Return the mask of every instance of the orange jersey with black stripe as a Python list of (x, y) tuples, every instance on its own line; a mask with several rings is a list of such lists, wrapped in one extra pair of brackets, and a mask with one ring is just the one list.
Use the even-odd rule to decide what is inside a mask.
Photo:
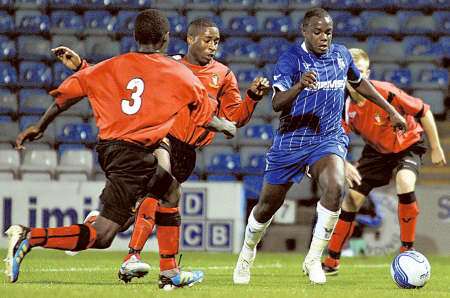
[(165, 137), (174, 124), (178, 114), (181, 110), (188, 115), (192, 124), (200, 126), (210, 123), (213, 112), (206, 89), (196, 76), (186, 67), (175, 60), (162, 54), (128, 53), (107, 60), (90, 67), (86, 67), (69, 77), (55, 90), (50, 93), (56, 97), (56, 102), (59, 106), (63, 105), (68, 101), (87, 96), (91, 104), (99, 132), (99, 139), (117, 139), (147, 145), (153, 145)]
[(391, 83), (372, 80), (370, 81), (376, 89), (405, 119), (407, 123), (407, 130), (405, 133), (394, 130), (390, 122), (388, 113), (379, 106), (368, 100), (361, 103), (356, 103), (348, 97), (346, 108), (346, 123), (350, 129), (357, 133), (370, 145), (380, 153), (397, 153), (406, 149), (420, 140), (423, 129), (417, 119), (423, 117), (430, 107), (420, 99), (409, 95)]
[[(242, 100), (236, 77), (228, 67), (217, 61), (213, 60), (208, 64), (204, 66), (190, 64), (184, 57), (179, 61), (189, 68), (203, 84), (207, 91), (209, 96), (209, 103), (217, 116), (236, 122), (238, 127), (245, 125), (249, 120), (256, 106), (257, 101), (252, 100), (248, 95)], [(202, 147), (211, 143), (215, 135), (215, 133), (208, 130), (195, 124), (188, 111), (181, 111), (178, 116), (170, 132), (171, 135), (184, 142), (197, 147)]]

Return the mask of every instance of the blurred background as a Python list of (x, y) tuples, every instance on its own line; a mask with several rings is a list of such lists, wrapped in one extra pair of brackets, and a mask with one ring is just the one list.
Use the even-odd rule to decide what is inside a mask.
[[(216, 58), (230, 67), (238, 79), (243, 94), (255, 76), (263, 75), (271, 78), (271, 71), (279, 55), (294, 43), (300, 41), (299, 28), (306, 9), (319, 6), (328, 10), (334, 21), (334, 42), (366, 50), (371, 58), (372, 79), (388, 81), (430, 104), (436, 119), (441, 140), (448, 162), (450, 158), (449, 96), (450, 34), (450, 2), (446, 0), (323, 0), (16, 0), (0, 0), (0, 193), (2, 201), (2, 231), (12, 222), (22, 221), (28, 225), (59, 224), (82, 220), (85, 208), (95, 208), (99, 198), (86, 196), (79, 189), (86, 185), (93, 185), (100, 191), (105, 179), (96, 159), (94, 148), (97, 130), (88, 101), (82, 101), (56, 119), (39, 141), (27, 144), (27, 150), (19, 152), (12, 148), (17, 134), (38, 119), (53, 101), (47, 93), (72, 73), (54, 58), (49, 49), (62, 45), (72, 48), (92, 64), (121, 53), (137, 50), (132, 35), (134, 18), (139, 10), (152, 7), (165, 10), (171, 25), (171, 39), (168, 54), (185, 54), (188, 48), (185, 40), (188, 23), (198, 17), (211, 17), (221, 30), (221, 46)], [(187, 186), (193, 187), (192, 196), (183, 197), (184, 217), (192, 220), (194, 229), (183, 236), (185, 248), (201, 250), (215, 250), (208, 237), (218, 241), (217, 250), (231, 250), (240, 244), (241, 234), (248, 212), (257, 201), (262, 183), (265, 155), (278, 124), (278, 115), (272, 112), (270, 94), (259, 103), (249, 124), (239, 130), (238, 136), (229, 142), (219, 135), (212, 145), (198, 151), (197, 166)], [(426, 154), (417, 191), (422, 212), (419, 221), (417, 246), (431, 252), (450, 253), (450, 167), (434, 168)], [(308, 243), (318, 194), (316, 186), (308, 179), (293, 187), (260, 249), (275, 251), (304, 250)], [(398, 245), (398, 225), (396, 221), (396, 196), (392, 186), (374, 192), (359, 220), (361, 228), (350, 243), (348, 254), (382, 254), (396, 250)], [(242, 188), (233, 202), (217, 198), (221, 182), (237, 183)], [(348, 160), (354, 161), (358, 159), (365, 143), (353, 134)], [(210, 214), (228, 204), (236, 204), (237, 214), (217, 218)], [(214, 229), (226, 234), (228, 241), (215, 237)], [(209, 222), (225, 221), (224, 225), (213, 228)], [(63, 191), (77, 185), (71, 194)], [(65, 201), (61, 194), (74, 197)], [(39, 184), (43, 193), (34, 192)], [(197, 197), (199, 187), (206, 190)]]

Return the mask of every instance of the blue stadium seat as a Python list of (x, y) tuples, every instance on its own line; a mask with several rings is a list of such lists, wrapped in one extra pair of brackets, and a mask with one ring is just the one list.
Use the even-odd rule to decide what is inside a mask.
[(94, 143), (96, 140), (95, 134), (93, 133), (92, 128), (89, 123), (68, 123), (63, 126), (62, 130), (57, 131), (57, 142), (76, 143)]
[(169, 44), (167, 52), (170, 55), (175, 55), (180, 54), (184, 55), (187, 53), (187, 49), (188, 47), (186, 42), (178, 38), (171, 38)]
[(418, 74), (413, 80), (413, 87), (415, 88), (430, 89), (434, 89), (438, 88), (444, 90), (448, 88), (449, 84), (449, 75), (448, 71), (444, 68), (436, 68), (434, 69), (422, 69)]
[[(62, 143), (58, 146), (58, 156), (62, 156), (66, 151), (82, 150), (86, 150), (87, 149), (85, 145), (81, 144)], [(99, 161), (97, 160), (96, 160), (97, 162)]]
[(221, 0), (187, 0), (186, 3), (186, 8), (189, 10), (216, 10), (221, 4)]
[[(78, 102), (69, 109), (63, 113), (66, 116), (77, 116), (85, 118), (88, 118), (92, 116), (92, 111), (88, 98), (84, 98)], [(97, 133), (97, 128), (95, 127), (90, 123), (93, 134), (96, 135)], [(96, 121), (92, 118), (89, 118), (93, 121)]]
[(431, 16), (426, 16), (420, 12), (403, 11), (397, 13), (397, 15), (401, 24), (401, 28), (400, 29), (401, 33), (406, 34), (423, 34), (432, 33), (436, 31), (438, 27), (435, 19)]
[[(432, 7), (434, 3), (440, 1), (428, 0), (397, 0), (396, 2), (395, 0), (395, 4), (398, 8), (409, 9), (415, 9), (428, 8)], [(442, 1), (447, 1), (445, 0), (444, 0)]]
[(40, 36), (29, 36), (25, 35), (23, 36), (19, 36), (17, 40), (17, 44), (19, 52), (18, 51), (18, 56), (20, 59), (35, 60), (39, 61), (40, 60), (51, 60), (53, 55), (50, 51), (50, 41), (47, 40)]
[(371, 58), (371, 60), (376, 61), (380, 61), (397, 62), (405, 60), (404, 48), (402, 43), (394, 40), (389, 37), (382, 37), (372, 36), (368, 38), (367, 43), (368, 47), (368, 53)]
[(140, 9), (147, 8), (151, 6), (151, 0), (112, 0), (111, 5), (111, 7), (121, 9)]
[(280, 10), (287, 9), (289, 4), (289, 0), (255, 0), (255, 2), (254, 6), (256, 10), (263, 9), (267, 9)]
[(0, 60), (8, 60), (16, 57), (16, 48), (15, 41), (5, 36), (0, 35)]
[(398, 70), (401, 68), (400, 64), (396, 63), (373, 63), (370, 68), (371, 72), (370, 73), (370, 79), (379, 80), (381, 81), (384, 80), (384, 74), (388, 72), (393, 72)]
[(39, 121), (40, 117), (38, 116), (21, 116), (19, 122), (19, 127), (21, 131), (25, 130), (27, 128), (31, 125), (35, 124)]
[(80, 5), (80, 0), (49, 0), (49, 4), (48, 4), (51, 9), (73, 9), (73, 7), (76, 7)]
[(221, 32), (226, 29), (225, 28), (224, 23), (221, 17), (217, 15), (212, 11), (202, 10), (189, 10), (186, 15), (188, 24), (194, 20), (200, 18), (207, 18), (212, 20), (218, 27)]
[(360, 8), (360, 3), (354, 0), (323, 0), (322, 3), (325, 6), (331, 8), (329, 9), (334, 9), (339, 10), (345, 8), (347, 9), (352, 8)]
[(0, 0), (0, 8), (3, 9), (12, 9), (13, 7), (14, 1), (12, 0)]
[(244, 187), (245, 197), (248, 199), (258, 199), (263, 185), (263, 179), (262, 175), (247, 175), (243, 177)]
[(303, 21), (304, 15), (306, 11), (297, 10), (293, 10), (289, 15), (292, 21), (292, 22), (294, 29), (293, 33), (295, 34), (299, 34), (301, 31), (300, 32), (301, 25)]
[(127, 36), (126, 36), (122, 38), (120, 42), (120, 51), (121, 53), (125, 53), (135, 51), (137, 51), (137, 45), (133, 37)]
[(240, 136), (239, 140), (241, 145), (256, 145), (267, 146), (271, 144), (273, 139), (273, 129), (271, 124), (262, 124), (264, 123), (259, 124), (254, 121), (242, 128), (238, 132)]
[(38, 62), (21, 62), (19, 66), (19, 80), (21, 85), (28, 87), (50, 87), (52, 83), (52, 77), (51, 68), (42, 63)]
[(237, 79), (241, 86), (244, 85), (248, 84), (249, 85), (256, 77), (264, 75), (263, 71), (259, 69), (257, 69), (253, 66), (254, 67), (244, 69), (240, 69), (235, 72), (235, 75)]
[(289, 33), (297, 29), (294, 25), (293, 27), (292, 19), (288, 16), (281, 16), (279, 17), (268, 17), (264, 20), (262, 25), (261, 32), (265, 34), (270, 36), (279, 35), (284, 35)]
[(207, 181), (222, 182), (230, 182), (237, 181), (237, 179), (235, 176), (231, 175), (220, 175), (214, 174), (212, 175), (208, 175), (207, 177)]
[(438, 115), (442, 115), (446, 112), (445, 101), (445, 95), (444, 91), (440, 90), (422, 90), (421, 89), (413, 91), (413, 96), (418, 97), (422, 99), (426, 102), (431, 105), (431, 107), (433, 114)]
[[(81, 7), (82, 7), (89, 10), (92, 9), (107, 9), (111, 7), (111, 1), (99, 0), (81, 0)], [(80, 6), (80, 4), (77, 5)]]
[(103, 60), (108, 59), (119, 54), (120, 54), (120, 46), (119, 42), (114, 41), (110, 38), (106, 36), (89, 36), (85, 41), (86, 52), (87, 58), (91, 61), (98, 62)]
[(447, 34), (448, 35), (450, 31), (450, 11), (446, 10), (448, 11), (441, 11), (435, 12), (432, 16), (436, 23), (436, 31), (443, 34)]
[(227, 29), (227, 33), (234, 35), (250, 35), (256, 33), (258, 29), (258, 26), (256, 17), (252, 16), (235, 16), (237, 17), (233, 17), (229, 20)]
[(60, 85), (65, 79), (74, 73), (73, 71), (65, 66), (61, 63), (59, 62), (55, 62), (57, 63), (54, 63), (52, 68), (53, 72), (53, 86), (56, 87)]
[(137, 11), (120, 11), (118, 15), (117, 16), (117, 22), (115, 31), (118, 33), (132, 35), (134, 31), (134, 21), (137, 15)]
[(320, 7), (323, 1), (321, 0), (290, 0), (289, 7), (290, 11), (292, 9), (304, 9), (304, 10), (315, 7)]
[(393, 83), (399, 87), (404, 88), (408, 88), (411, 86), (412, 80), (412, 75), (410, 70), (409, 69), (401, 68), (403, 69), (390, 70), (383, 73), (383, 79), (384, 81), (388, 81)]
[(44, 9), (47, 7), (48, 1), (46, 0), (15, 0), (14, 3), (14, 7), (17, 9)]
[(0, 33), (10, 33), (14, 31), (14, 21), (13, 17), (6, 12), (7, 11), (0, 10)]
[(209, 161), (207, 161), (207, 173), (226, 174), (235, 174), (240, 172), (241, 168), (240, 159), (240, 155), (237, 153), (218, 153), (213, 155)]
[(392, 7), (393, 1), (391, 0), (355, 0), (355, 7), (366, 9), (384, 9)]
[(264, 60), (267, 64), (267, 62), (274, 63), (278, 60), (279, 56), (287, 50), (293, 45), (286, 40), (287, 39), (281, 38), (273, 38), (267, 37), (269, 38), (265, 38), (261, 39), (259, 44), (262, 49), (262, 60)]
[(426, 2), (425, 7), (430, 7), (436, 9), (447, 9), (447, 11), (449, 6), (448, 4), (448, 0), (421, 0), (425, 2)]
[(173, 33), (180, 34), (184, 34), (187, 30), (187, 18), (184, 16), (177, 14), (172, 14), (167, 16), (170, 24), (170, 31)]
[(55, 48), (59, 46), (65, 46), (70, 48), (77, 52), (81, 57), (86, 57), (86, 54), (85, 43), (83, 40), (79, 40), (77, 37), (69, 35), (52, 35), (52, 39), (51, 48)]
[(436, 45), (436, 51), (438, 51), (440, 56), (448, 58), (450, 58), (450, 36), (444, 36), (442, 37), (441, 37)]
[(353, 15), (347, 12), (337, 12), (335, 11), (330, 13), (333, 19), (334, 28), (333, 31), (334, 34), (343, 36), (352, 35), (358, 33), (364, 33), (365, 29), (364, 23), (361, 17)]
[(22, 114), (37, 114), (39, 115), (44, 113), (47, 109), (53, 102), (53, 100), (44, 89), (21, 89), (19, 92), (19, 112)]
[(254, 146), (250, 147), (246, 147), (242, 146), (240, 149), (241, 158), (242, 166), (242, 172), (245, 174), (263, 174), (265, 167), (266, 152), (266, 148), (262, 147), (256, 147)]
[(186, 0), (151, 0), (152, 7), (159, 9), (180, 9), (184, 8)]
[(433, 43), (430, 38), (422, 36), (407, 36), (403, 41), (404, 52), (407, 61), (431, 61), (438, 57), (440, 53), (437, 48)]
[(12, 93), (9, 89), (5, 89), (1, 88), (0, 91), (0, 114), (14, 115), (15, 116), (17, 114), (18, 110), (17, 100), (16, 93)]
[(16, 13), (16, 18), (15, 20), (16, 24), (16, 28), (19, 32), (27, 34), (45, 34), (49, 32), (50, 28), (50, 21), (48, 15), (43, 15), (38, 11), (18, 10)]
[(254, 62), (259, 60), (262, 52), (262, 50), (259, 44), (253, 42), (249, 39), (245, 38), (228, 38), (224, 44), (226, 55), (226, 60), (229, 62)]
[(386, 13), (378, 12), (366, 12), (361, 13), (360, 18), (365, 21), (367, 33), (374, 34), (391, 34), (400, 32), (400, 24), (399, 20), (396, 15), (391, 15)]
[(14, 143), (16, 138), (20, 131), (19, 130), (18, 123), (16, 122), (10, 121), (12, 122), (0, 122), (0, 131), (2, 132), (0, 135), (0, 142), (7, 142)]
[(0, 123), (8, 123), (13, 122), (12, 118), (9, 116), (1, 115), (0, 118)]
[(70, 34), (81, 33), (84, 29), (84, 21), (82, 16), (72, 11), (62, 10), (58, 11), (53, 11), (50, 16), (51, 24), (51, 30), (52, 34)]
[(116, 18), (113, 18), (111, 14), (107, 11), (103, 10), (91, 10), (85, 12), (83, 17), (85, 26), (85, 32), (89, 34), (106, 34), (110, 32), (114, 32), (116, 22)]
[(15, 86), (17, 83), (17, 73), (15, 68), (8, 62), (0, 62), (0, 86), (4, 86), (9, 87)]
[(239, 10), (249, 10), (253, 8), (255, 0), (222, 0), (222, 9)]

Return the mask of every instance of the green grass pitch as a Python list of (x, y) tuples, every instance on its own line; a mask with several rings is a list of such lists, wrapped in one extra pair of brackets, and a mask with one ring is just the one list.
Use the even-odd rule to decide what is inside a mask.
[[(366, 297), (450, 297), (450, 256), (428, 256), (432, 269), (431, 280), (424, 288), (417, 290), (406, 290), (397, 288), (390, 278), (389, 266), (393, 256), (360, 258), (343, 258), (340, 274), (336, 277), (329, 277), (326, 285), (318, 286), (311, 285), (308, 280), (300, 271), (300, 266), (303, 256), (295, 254), (259, 253), (255, 262), (250, 285), (244, 286), (233, 286), (232, 281), (232, 271), (237, 256), (226, 253), (183, 253), (182, 268), (189, 269), (201, 269), (205, 271), (205, 281), (193, 287), (169, 292), (160, 291), (157, 286), (158, 259), (155, 253), (143, 253), (143, 259), (152, 265), (152, 272), (142, 279), (134, 279), (130, 284), (122, 284), (116, 276), (123, 257), (123, 253), (102, 251), (92, 251), (84, 252), (74, 257), (70, 257), (59, 251), (35, 249), (24, 260), (19, 280), (13, 285), (4, 280), (0, 287), (0, 297), (26, 297), (30, 298), (47, 297), (84, 297), (88, 298), (111, 297), (226, 297), (268, 297), (272, 298), (291, 297)], [(1, 255), (5, 255), (5, 250), (0, 250)]]

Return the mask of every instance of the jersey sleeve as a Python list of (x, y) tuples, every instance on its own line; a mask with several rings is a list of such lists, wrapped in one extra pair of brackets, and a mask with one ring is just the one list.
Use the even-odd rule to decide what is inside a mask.
[(419, 118), (423, 117), (430, 108), (430, 106), (421, 99), (410, 95), (405, 92), (399, 88), (392, 84), (387, 84), (382, 87), (375, 85), (375, 86), (382, 96), (395, 106), (400, 106), (405, 113)]
[(272, 85), (275, 92), (277, 89), (281, 91), (286, 91), (290, 89), (296, 82), (294, 78), (298, 70), (294, 67), (298, 64), (293, 57), (289, 54), (281, 55), (274, 68), (273, 73), (273, 78)]
[(83, 71), (79, 71), (66, 79), (57, 89), (51, 91), (50, 94), (51, 96), (55, 97), (56, 104), (60, 107), (66, 103), (72, 100), (77, 100), (81, 97), (87, 96), (87, 90), (83, 83), (84, 73)]
[(194, 81), (192, 89), (193, 90), (192, 95), (193, 101), (189, 105), (191, 112), (191, 118), (197, 126), (204, 126), (210, 122), (211, 122), (213, 114), (213, 109), (210, 103), (209, 97), (206, 89), (196, 77), (192, 74)]
[(356, 66), (350, 53), (347, 48), (343, 47), (344, 49), (346, 58), (349, 66), (348, 69), (347, 74), (347, 78), (348, 82), (353, 83), (355, 84), (360, 82), (362, 80), (362, 76), (359, 70)]
[(219, 96), (218, 100), (219, 102), (219, 116), (225, 118), (230, 121), (236, 122), (237, 127), (241, 127), (249, 121), (256, 106), (257, 102), (252, 100), (247, 94), (244, 99), (241, 98), (240, 91), (238, 85), (237, 80), (233, 72), (230, 71), (226, 76), (223, 85), (223, 90)]

